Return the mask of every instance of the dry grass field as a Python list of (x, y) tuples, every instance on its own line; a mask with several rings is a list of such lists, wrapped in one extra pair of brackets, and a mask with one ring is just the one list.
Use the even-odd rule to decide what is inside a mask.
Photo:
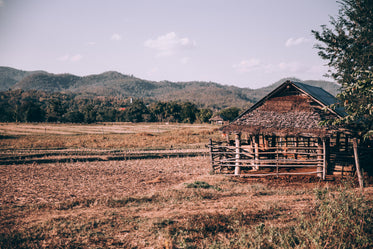
[[(194, 157), (111, 161), (5, 165), (0, 165), (0, 248), (373, 248), (373, 187), (367, 186), (362, 196), (355, 187), (353, 180), (322, 182), (312, 177), (257, 178), (249, 179), (210, 174), (209, 156)], [(110, 149), (115, 147), (124, 136), (131, 135), (128, 140), (138, 136), (139, 140), (157, 137), (153, 145), (149, 143), (134, 145), (133, 149), (162, 148), (162, 135), (171, 139), (176, 133), (175, 143), (168, 144), (182, 149), (201, 148), (209, 136), (220, 136), (213, 126), (180, 126), (174, 129), (152, 126), (147, 130), (141, 125), (131, 125), (136, 132), (125, 134), (86, 134), (80, 125), (81, 134), (33, 133), (27, 135), (16, 133), (11, 134), (2, 129), (1, 148), (30, 149), (33, 143), (50, 136), (61, 143), (60, 147), (68, 148), (70, 139), (87, 141), (87, 148), (100, 148), (104, 136), (117, 136), (121, 139), (111, 141)], [(39, 141), (38, 149), (46, 148), (46, 141)], [(97, 143), (87, 136), (96, 136)]]
[(125, 123), (108, 123), (88, 125), (48, 124), (3, 123), (0, 123), (0, 148), (5, 149), (24, 149), (28, 148), (35, 149), (87, 148), (92, 149), (160, 149), (179, 148), (183, 149), (192, 148), (204, 148), (209, 137), (219, 137), (220, 135), (215, 126), (205, 124), (197, 125), (184, 124), (144, 123), (139, 124)]

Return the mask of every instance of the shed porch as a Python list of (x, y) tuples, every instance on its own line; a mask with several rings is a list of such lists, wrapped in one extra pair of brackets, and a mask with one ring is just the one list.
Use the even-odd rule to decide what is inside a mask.
[(298, 136), (258, 135), (254, 135), (247, 133), (235, 133), (230, 135), (226, 134), (226, 141), (215, 142), (210, 140), (209, 144), (212, 168), (215, 173), (245, 176), (269, 176), (292, 175), (316, 175), (325, 180), (328, 175), (338, 175), (345, 176), (354, 174), (354, 167), (353, 146), (352, 139), (347, 135), (343, 133), (336, 133), (329, 136), (318, 137), (314, 136)]

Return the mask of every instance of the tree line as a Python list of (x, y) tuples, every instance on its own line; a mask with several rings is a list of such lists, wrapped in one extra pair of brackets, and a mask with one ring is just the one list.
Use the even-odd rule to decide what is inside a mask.
[(343, 125), (350, 127), (367, 139), (373, 139), (373, 0), (339, 0), (340, 8), (337, 17), (330, 17), (330, 25), (321, 25), (321, 30), (312, 30), (314, 36), (319, 43), (315, 46), (318, 50), (319, 56), (328, 62), (329, 70), (329, 76), (335, 79), (341, 86), (341, 92), (337, 96), (339, 103), (333, 107), (343, 107), (348, 115), (331, 121), (332, 124)]
[[(31, 91), (15, 90), (0, 92), (0, 122), (45, 122), (78, 123), (113, 122), (167, 122), (190, 123), (207, 123), (214, 113), (212, 109), (199, 108), (196, 104), (189, 102), (180, 102), (176, 101), (164, 102), (160, 101), (156, 102), (146, 102), (139, 99), (96, 96), (84, 96), (72, 93), (50, 93), (43, 91), (29, 90)], [(232, 119), (239, 114), (239, 108), (229, 108), (220, 112)]]

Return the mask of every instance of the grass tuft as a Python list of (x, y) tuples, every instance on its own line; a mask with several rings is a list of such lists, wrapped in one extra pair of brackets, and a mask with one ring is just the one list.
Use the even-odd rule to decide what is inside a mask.
[(196, 181), (192, 183), (185, 183), (186, 187), (187, 188), (204, 189), (214, 189), (219, 191), (222, 190), (218, 187), (211, 185), (206, 182), (202, 181)]

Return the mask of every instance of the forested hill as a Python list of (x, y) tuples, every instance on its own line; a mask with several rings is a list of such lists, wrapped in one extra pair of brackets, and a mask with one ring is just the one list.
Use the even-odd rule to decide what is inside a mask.
[[(196, 104), (201, 107), (205, 107), (217, 109), (221, 109), (234, 106), (240, 108), (244, 108), (257, 101), (287, 79), (283, 79), (267, 87), (258, 89), (242, 88), (209, 82), (174, 82), (164, 81), (158, 82), (140, 79), (129, 75), (124, 75), (120, 73), (112, 71), (96, 75), (91, 75), (82, 77), (69, 74), (53, 74), (42, 71), (24, 71), (6, 67), (0, 67), (0, 91), (6, 91), (10, 89), (35, 90), (39, 90), (51, 92), (70, 92), (85, 95), (101, 96), (130, 97), (158, 101), (174, 101), (191, 102)], [(304, 83), (321, 87), (335, 95), (338, 90), (338, 85), (331, 82), (323, 81), (303, 81)], [(292, 80), (300, 81), (297, 78)]]

